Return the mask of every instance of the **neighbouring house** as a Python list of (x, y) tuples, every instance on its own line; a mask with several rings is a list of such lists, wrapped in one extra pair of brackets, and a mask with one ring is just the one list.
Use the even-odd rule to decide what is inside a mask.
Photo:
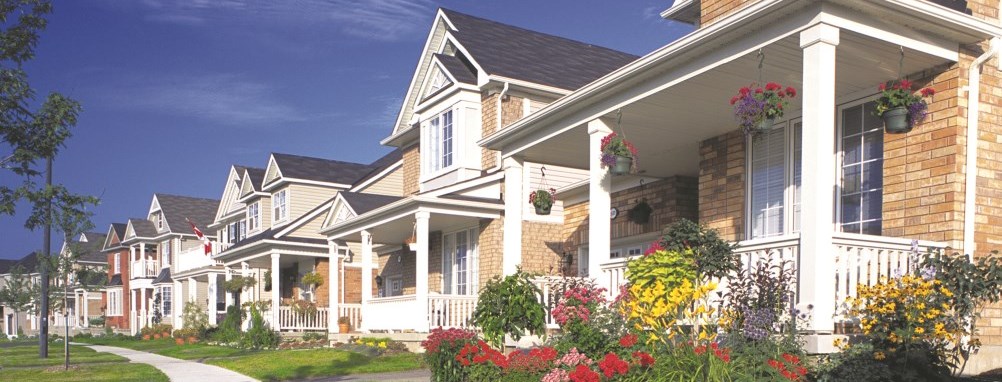
[[(278, 153), (271, 154), (265, 169), (232, 166), (215, 219), (210, 226), (221, 240), (219, 252), (211, 259), (222, 266), (221, 274), (213, 268), (215, 276), (208, 279), (205, 290), (214, 290), (210, 305), (218, 313), (228, 306), (259, 302), (266, 318), (277, 331), (325, 330), (334, 326), (339, 316), (353, 317), (358, 322), (358, 306), (342, 305), (340, 311), (331, 311), (332, 301), (361, 303), (362, 288), (374, 289), (371, 274), (368, 281), (362, 280), (361, 264), (372, 264), (372, 255), (366, 260), (361, 259), (358, 251), (346, 246), (337, 252), (330, 252), (327, 240), (319, 231), (333, 205), (345, 195), (366, 195), (372, 198), (383, 197), (378, 202), (389, 202), (401, 193), (403, 174), (400, 151), (394, 151), (370, 164), (363, 164)], [(243, 288), (234, 287), (227, 291), (220, 286), (246, 279), (252, 279)], [(322, 282), (317, 286), (302, 281), (307, 274), (318, 274)], [(188, 288), (199, 288), (200, 282), (189, 279)], [(342, 258), (332, 264), (332, 257)]]
[[(187, 257), (192, 253), (206, 257), (212, 254), (205, 251), (206, 239), (210, 244), (215, 235), (210, 235), (207, 224), (213, 221), (214, 214), (219, 204), (218, 200), (158, 193), (154, 194), (146, 219), (129, 219), (120, 245), (129, 249), (129, 267), (128, 300), (130, 304), (128, 308), (129, 330), (134, 334), (143, 327), (153, 324), (156, 317), (160, 317), (161, 323), (174, 324), (182, 312), (174, 304), (176, 291), (180, 289), (180, 282), (172, 277), (171, 269), (177, 266), (178, 258)], [(193, 226), (204, 233), (204, 239), (197, 238)]]
[(102, 251), (106, 255), (107, 269), (107, 280), (104, 292), (102, 308), (105, 318), (105, 326), (114, 330), (130, 331), (129, 311), (126, 307), (131, 307), (130, 278), (130, 270), (131, 260), (129, 247), (122, 244), (128, 225), (124, 223), (111, 223), (108, 229)]
[[(27, 307), (19, 309), (12, 306), (7, 306), (0, 302), (0, 310), (3, 316), (3, 333), (9, 338), (13, 338), (22, 334), (33, 335), (38, 329), (38, 320), (35, 299), (31, 298)], [(38, 269), (39, 260), (36, 253), (32, 252), (17, 260), (0, 260), (0, 290), (7, 288), (8, 282), (12, 277), (12, 272), (18, 270), (28, 284), (24, 286), (29, 290), (39, 284), (40, 276)]]
[(104, 297), (104, 289), (108, 267), (106, 256), (101, 252), (106, 240), (106, 234), (94, 232), (84, 232), (72, 240), (64, 242), (59, 253), (59, 257), (66, 257), (70, 259), (69, 272), (61, 277), (53, 279), (54, 298), (58, 299), (58, 308), (53, 312), (51, 320), (52, 327), (68, 326), (72, 328), (86, 328), (91, 326), (91, 320), (100, 320), (103, 315), (101, 308)]
[[(698, 220), (740, 244), (738, 251), (746, 264), (757, 259), (783, 258), (798, 266), (797, 306), (810, 313), (806, 321), (808, 351), (832, 352), (832, 333), (842, 317), (842, 301), (855, 294), (857, 283), (871, 283), (911, 267), (929, 250), (957, 251), (976, 256), (993, 251), (1002, 240), (1002, 211), (996, 204), (1002, 176), (999, 154), (1002, 150), (1002, 125), (994, 115), (1002, 101), (1002, 73), (999, 69), (999, 5), (998, 1), (697, 0), (676, 2), (661, 16), (698, 25), (693, 32), (572, 92), (477, 141), (486, 150), (499, 153), (501, 163), (543, 163), (586, 171), (587, 181), (563, 202), (564, 237), (588, 262), (580, 268), (612, 291), (623, 283), (624, 257), (638, 248), (628, 235), (640, 225), (625, 222), (623, 212), (645, 198), (653, 206), (650, 187), (675, 187), (675, 214), (696, 214)], [(749, 136), (740, 132), (729, 101), (741, 88), (755, 82), (775, 82), (795, 88), (798, 94), (771, 130)], [(881, 119), (874, 114), (879, 84), (902, 78), (936, 91), (929, 104), (929, 116), (908, 134), (885, 134)], [(973, 373), (997, 367), (1002, 351), (1002, 308), (990, 306), (980, 324), (983, 347), (966, 368)], [(601, 140), (613, 131), (629, 138), (639, 151), (638, 171), (634, 175), (612, 176), (600, 161)], [(524, 263), (508, 245), (506, 235), (503, 262)], [(508, 193), (505, 210), (524, 204), (521, 194)], [(505, 173), (505, 186), (524, 181), (515, 173)]]
[[(362, 266), (363, 272), (377, 271), (377, 294), (362, 294), (362, 331), (405, 331), (428, 332), (431, 327), (468, 326), (481, 284), (491, 277), (513, 273), (517, 267), (554, 276), (572, 274), (573, 259), (565, 242), (564, 213), (572, 206), (561, 194), (588, 182), (587, 166), (566, 166), (548, 162), (501, 158), (497, 152), (482, 149), (477, 142), (638, 58), (630, 54), (499, 23), (445, 9), (438, 10), (391, 134), (381, 142), (403, 151), (403, 198), (384, 205), (347, 197), (335, 203), (322, 231), (336, 253), (343, 246), (358, 245), (364, 262), (378, 245), (390, 250), (378, 251), (378, 264)], [(549, 215), (537, 214), (526, 198), (531, 190), (555, 187), (559, 196)], [(664, 188), (685, 188), (675, 183), (695, 180), (688, 178), (668, 181)], [(665, 213), (659, 223), (668, 223), (679, 214)], [(585, 152), (579, 145), (565, 150)]]

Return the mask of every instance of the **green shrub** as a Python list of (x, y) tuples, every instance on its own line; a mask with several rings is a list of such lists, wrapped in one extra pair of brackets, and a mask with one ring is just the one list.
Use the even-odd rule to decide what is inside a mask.
[(325, 332), (307, 332), (301, 337), (304, 341), (327, 340), (329, 335)]
[(537, 286), (533, 283), (530, 275), (518, 269), (516, 273), (502, 278), (496, 276), (486, 283), (480, 293), (476, 308), (473, 314), (473, 323), (482, 330), (485, 340), (494, 346), (499, 348), (503, 346), (506, 333), (517, 341), (526, 332), (536, 335), (543, 334), (545, 329), (545, 309), (539, 301), (542, 293)]
[(231, 343), (239, 341), (241, 336), (241, 326), (244, 316), (243, 312), (239, 307), (232, 305), (227, 307), (227, 310), (224, 319), (215, 332), (214, 333), (214, 340), (224, 343)]
[(258, 350), (277, 347), (280, 340), (279, 334), (271, 330), (265, 322), (263, 317), (255, 306), (251, 306), (250, 311), (250, 329), (240, 337), (240, 347)]
[(90, 326), (104, 326), (106, 320), (104, 316), (100, 316), (102, 317), (93, 318), (88, 320)]
[(185, 328), (194, 330), (196, 337), (204, 338), (206, 329), (208, 328), (208, 316), (204, 309), (202, 309), (195, 301), (189, 301), (184, 304), (182, 315), (182, 318)]
[(721, 278), (738, 269), (740, 264), (739, 258), (733, 252), (737, 245), (728, 242), (720, 238), (718, 232), (686, 219), (682, 219), (664, 229), (664, 236), (658, 241), (660, 247), (669, 251), (682, 252), (692, 251), (698, 277)]

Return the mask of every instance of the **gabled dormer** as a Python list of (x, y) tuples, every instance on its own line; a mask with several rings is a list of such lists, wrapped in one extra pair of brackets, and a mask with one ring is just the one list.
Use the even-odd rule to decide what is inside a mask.
[[(225, 246), (231, 245), (247, 237), (247, 224), (246, 215), (247, 201), (254, 193), (255, 184), (260, 184), (262, 177), (258, 175), (257, 182), (250, 179), (250, 173), (264, 174), (265, 169), (253, 168), (245, 166), (233, 165), (228, 174), (214, 221), (209, 227), (215, 230), (219, 242)], [(246, 187), (246, 194), (249, 198), (244, 198), (244, 187)]]
[[(270, 219), (262, 220), (261, 225), (278, 229), (298, 219), (332, 197), (338, 192), (348, 190), (360, 179), (372, 172), (372, 165), (279, 153), (271, 154), (260, 185), (260, 191), (271, 201), (267, 211), (255, 210), (254, 204), (248, 204), (248, 223), (249, 229), (251, 224), (250, 216), (256, 213), (261, 216), (267, 215)], [(263, 204), (256, 208), (266, 208)]]

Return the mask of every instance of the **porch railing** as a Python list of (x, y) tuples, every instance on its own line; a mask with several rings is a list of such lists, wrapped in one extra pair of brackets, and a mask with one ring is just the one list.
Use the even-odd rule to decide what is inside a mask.
[(422, 328), (421, 321), (412, 313), (418, 311), (419, 306), (415, 295), (404, 295), (398, 296), (376, 298), (370, 299), (364, 313), (364, 324), (362, 327), (366, 330), (392, 330), (413, 329), (421, 331), (427, 330), (427, 328)]
[(295, 331), (310, 330), (326, 330), (328, 327), (329, 308), (325, 307), (317, 307), (315, 312), (311, 314), (304, 314), (293, 311), (290, 306), (279, 306), (279, 328), (282, 330), (291, 330)]
[[(212, 259), (212, 253), (206, 256), (203, 246), (199, 245), (195, 247), (180, 253), (177, 258), (177, 269), (175, 273), (181, 272), (193, 269), (221, 264), (221, 263)], [(218, 243), (214, 243), (214, 250), (218, 250)]]
[(429, 324), (431, 328), (443, 327), (444, 328), (464, 328), (472, 326), (471, 321), (476, 305), (478, 296), (474, 295), (431, 295), (428, 300)]
[(351, 328), (357, 329), (361, 327), (362, 317), (362, 304), (339, 304), (338, 309), (338, 318), (343, 317), (348, 317), (350, 322)]
[(144, 262), (142, 261), (133, 261), (131, 265), (131, 271), (130, 276), (131, 278), (156, 277), (161, 269), (157, 265), (158, 262), (155, 260), (148, 260)]
[(552, 310), (559, 299), (563, 291), (557, 289), (558, 283), (562, 281), (566, 282), (569, 279), (579, 279), (583, 280), (586, 278), (551, 276), (540, 276), (533, 279), (534, 284), (542, 291), (541, 303), (546, 307), (545, 323), (547, 328), (552, 329), (560, 328), (552, 316)]

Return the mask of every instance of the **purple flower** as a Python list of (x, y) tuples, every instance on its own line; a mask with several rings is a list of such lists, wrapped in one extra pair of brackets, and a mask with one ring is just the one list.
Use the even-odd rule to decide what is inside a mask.
[(908, 105), (908, 125), (912, 126), (921, 121), (924, 120), (927, 114), (928, 107), (925, 102), (916, 102)]

